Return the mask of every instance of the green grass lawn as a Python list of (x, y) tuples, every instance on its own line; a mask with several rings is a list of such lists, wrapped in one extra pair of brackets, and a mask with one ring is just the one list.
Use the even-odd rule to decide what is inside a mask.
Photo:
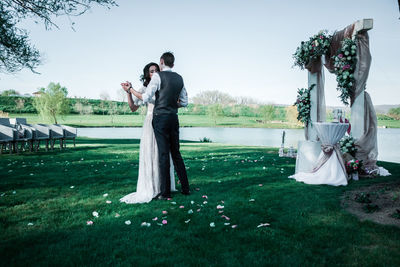
[[(362, 222), (341, 207), (340, 200), (344, 192), (367, 185), (398, 180), (400, 176), (399, 164), (383, 162), (378, 163), (392, 172), (392, 176), (351, 182), (348, 187), (316, 186), (306, 185), (287, 178), (294, 170), (296, 160), (277, 157), (277, 149), (226, 145), (207, 143), (184, 142), (181, 147), (193, 193), (190, 197), (175, 193), (172, 201), (153, 201), (148, 204), (130, 205), (119, 203), (119, 198), (135, 190), (138, 170), (138, 140), (102, 140), (78, 138), (76, 147), (62, 151), (30, 153), (19, 155), (1, 155), (0, 166), (0, 266), (76, 266), (80, 265), (101, 266), (148, 266), (152, 265), (205, 266), (251, 266), (268, 265), (301, 266), (320, 265), (400, 266), (400, 229), (393, 226), (385, 226), (366, 221)], [(151, 223), (151, 227), (141, 227), (142, 221)], [(162, 219), (168, 220), (166, 225), (158, 225)], [(95, 210), (99, 213), (98, 219), (92, 215)], [(268, 222), (270, 226), (256, 227)], [(93, 221), (94, 225), (86, 225), (89, 220)], [(217, 209), (217, 205), (223, 205), (224, 209)], [(124, 224), (129, 220), (131, 225)]]

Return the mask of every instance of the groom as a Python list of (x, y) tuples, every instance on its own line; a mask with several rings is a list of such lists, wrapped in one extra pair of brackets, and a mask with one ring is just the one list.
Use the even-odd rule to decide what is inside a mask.
[(166, 199), (171, 197), (170, 159), (169, 154), (171, 153), (174, 166), (181, 184), (181, 193), (185, 195), (190, 195), (188, 180), (185, 165), (180, 153), (179, 146), (179, 124), (177, 112), (179, 107), (185, 107), (188, 103), (188, 99), (187, 94), (182, 77), (178, 74), (172, 71), (175, 59), (171, 52), (165, 52), (160, 59), (160, 66), (161, 72), (154, 74), (144, 93), (142, 94), (136, 91), (130, 86), (130, 90), (137, 98), (142, 99), (144, 103), (148, 103), (154, 95), (156, 96), (155, 105), (153, 111), (153, 127), (158, 148), (159, 155), (160, 177), (160, 186), (161, 192), (157, 198), (160, 199)]

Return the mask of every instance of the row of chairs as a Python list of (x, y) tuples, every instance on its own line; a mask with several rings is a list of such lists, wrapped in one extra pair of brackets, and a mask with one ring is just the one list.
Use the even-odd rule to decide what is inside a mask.
[(53, 151), (55, 143), (58, 139), (60, 145), (60, 149), (66, 148), (66, 139), (72, 139), (75, 147), (75, 139), (77, 136), (77, 129), (69, 126), (56, 124), (49, 125), (45, 124), (28, 124), (25, 118), (0, 118), (0, 155), (8, 147), (10, 155), (14, 152), (18, 153), (23, 150), (29, 150), (31, 153), (34, 149), (37, 152), (40, 147), (40, 142), (42, 141), (46, 143), (45, 150), (49, 151), (49, 143)]

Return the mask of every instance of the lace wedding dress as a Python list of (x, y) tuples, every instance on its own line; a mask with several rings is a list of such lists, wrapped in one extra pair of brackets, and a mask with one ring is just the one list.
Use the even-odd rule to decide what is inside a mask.
[[(140, 143), (139, 168), (137, 187), (136, 191), (127, 195), (120, 199), (120, 201), (128, 204), (141, 203), (147, 203), (160, 193), (159, 165), (158, 156), (158, 150), (152, 124), (153, 112), (154, 104), (150, 102), (147, 106), (147, 113), (144, 121)], [(175, 184), (174, 169), (172, 159), (170, 156), (170, 162), (171, 166), (170, 170), (171, 182), (171, 192), (176, 191)], [(133, 96), (135, 105), (143, 105), (143, 102)], [(145, 86), (139, 91), (144, 92)]]

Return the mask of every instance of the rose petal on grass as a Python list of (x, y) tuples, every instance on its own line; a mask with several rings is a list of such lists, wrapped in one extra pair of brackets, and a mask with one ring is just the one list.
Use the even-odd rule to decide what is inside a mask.
[(107, 197), (108, 195), (108, 193), (106, 193), (102, 195), (104, 196), (102, 197)]
[(215, 223), (213, 222), (212, 222), (210, 223), (210, 227), (213, 227), (211, 228), (215, 227)]
[(187, 214), (188, 213), (189, 214), (193, 214), (193, 210), (192, 209), (188, 210)]
[(200, 212), (201, 210), (202, 209), (197, 209), (197, 212)]
[(195, 203), (192, 199), (191, 204), (193, 205)]
[(200, 188), (195, 188), (196, 191), (200, 191)]
[(111, 204), (113, 202), (109, 200), (106, 201), (107, 204)]
[(185, 207), (182, 205), (178, 207), (181, 209), (183, 209)]
[(178, 203), (174, 202), (171, 202), (171, 204), (176, 205)]
[(207, 195), (203, 195), (202, 198), (208, 199), (208, 196)]
[(269, 226), (271, 225), (268, 223), (262, 223), (258, 225), (257, 228)]
[(215, 208), (220, 209), (224, 209), (224, 206), (222, 205), (217, 205), (217, 207)]
[(115, 216), (116, 218), (121, 216), (119, 215), (121, 214), (116, 213)]
[(224, 223), (225, 227), (226, 226), (230, 225), (230, 223)]
[(254, 199), (250, 199), (249, 202), (254, 202), (256, 200)]
[(70, 186), (71, 189), (75, 188), (73, 187), (75, 186)]
[(208, 203), (209, 202), (205, 201), (203, 203), (204, 205)]
[(87, 225), (93, 225), (94, 222), (92, 221), (87, 221), (87, 223), (86, 221)]
[(158, 220), (158, 217), (156, 217), (151, 220), (156, 221)]
[(259, 187), (262, 187), (263, 185), (264, 184), (259, 184)]
[(186, 220), (185, 221), (186, 224), (190, 222), (192, 220), (190, 219)]
[(168, 212), (164, 210), (163, 212), (162, 210), (162, 214), (168, 214)]
[(165, 220), (162, 220), (162, 224), (165, 225), (168, 223), (167, 220), (163, 219)]
[(232, 225), (232, 228), (237, 228), (237, 225)]
[(223, 210), (220, 210), (219, 213), (220, 214), (224, 212)]
[(33, 226), (35, 224), (31, 223), (26, 224), (29, 226)]
[(97, 211), (93, 211), (92, 214), (94, 217), (99, 217), (99, 213)]
[(14, 194), (16, 194), (16, 191), (11, 192)]

